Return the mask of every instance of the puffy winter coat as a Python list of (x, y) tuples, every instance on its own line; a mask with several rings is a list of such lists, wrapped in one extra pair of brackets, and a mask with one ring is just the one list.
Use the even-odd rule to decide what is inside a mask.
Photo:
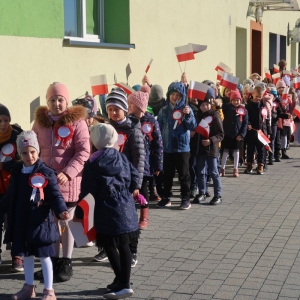
[(80, 192), (81, 174), (85, 161), (87, 161), (90, 155), (90, 150), (89, 133), (87, 125), (85, 121), (86, 111), (84, 107), (76, 106), (68, 109), (66, 114), (62, 115), (54, 125), (57, 126), (70, 125), (73, 129), (73, 137), (67, 142), (65, 146), (61, 143), (57, 146), (56, 145), (57, 139), (54, 134), (53, 126), (53, 122), (49, 116), (49, 109), (45, 106), (41, 106), (36, 109), (35, 114), (35, 121), (33, 127), (33, 129), (37, 135), (40, 148), (40, 158), (50, 167), (59, 172), (65, 173), (69, 179), (65, 184), (59, 186), (66, 202), (77, 202), (79, 193)]
[[(163, 140), (164, 152), (169, 153), (186, 152), (190, 152), (190, 131), (194, 131), (197, 126), (196, 120), (193, 112), (190, 106), (190, 115), (183, 114), (180, 126), (178, 123), (174, 131), (175, 120), (172, 117), (173, 112), (176, 110), (184, 111), (183, 110), (186, 105), (186, 96), (185, 87), (182, 82), (174, 82), (168, 87), (167, 100), (167, 105), (162, 108), (159, 112), (158, 117), (158, 121), (162, 135)], [(175, 90), (181, 94), (181, 100), (176, 103), (173, 110), (170, 101), (170, 97), (169, 93), (171, 90)]]
[(281, 118), (286, 118), (288, 117), (287, 114), (283, 114), (282, 108), (280, 104), (281, 101), (280, 96), (273, 100), (273, 103), (277, 102), (277, 106), (274, 110), (274, 107), (272, 107), (272, 118), (271, 122), (272, 126), (277, 126), (278, 124), (278, 119)]
[[(232, 139), (236, 139), (239, 135), (244, 139), (247, 133), (248, 119), (248, 113), (246, 109), (246, 114), (242, 116), (242, 122), (240, 119), (240, 115), (236, 113), (238, 107), (235, 107), (230, 103), (226, 104), (223, 104), (222, 108), (224, 116), (223, 125), (224, 132), (224, 136), (228, 137)], [(241, 107), (243, 106), (238, 106)]]
[[(57, 183), (57, 179), (56, 172), (47, 166), (39, 159), (36, 163), (34, 168), (30, 176), (31, 176), (37, 173), (42, 174), (48, 181), (47, 186), (43, 188), (44, 194), (44, 200), (40, 206), (36, 205), (40, 200), (40, 193), (38, 189), (34, 201), (30, 201), (30, 199), (33, 188), (30, 188), (30, 193), (24, 196), (24, 201), (27, 201), (27, 206), (28, 210), (24, 212), (28, 217), (28, 226), (26, 240), (27, 242), (31, 242), (35, 244), (41, 244), (44, 240), (56, 238), (58, 241), (59, 235), (58, 230), (54, 222), (52, 211), (52, 209), (59, 220), (59, 214), (67, 210), (67, 209), (64, 199)], [(13, 242), (14, 225), (15, 203), (17, 199), (18, 182), (24, 162), (18, 162), (13, 166), (7, 193), (0, 201), (0, 212), (8, 212), (8, 226), (5, 235), (4, 243)]]
[[(285, 118), (283, 118), (283, 126), (289, 127), (291, 125), (291, 121), (292, 120), (288, 119), (288, 114), (292, 113), (297, 104), (297, 103), (293, 101), (290, 98), (290, 102), (287, 106), (287, 109), (285, 110), (284, 111), (282, 107), (283, 112), (283, 116), (284, 114)], [(283, 103), (284, 104), (282, 100), (281, 102), (281, 108)]]
[(125, 122), (119, 124), (110, 119), (110, 124), (115, 128), (118, 133), (122, 133), (126, 135), (126, 138), (122, 153), (124, 153), (127, 158), (138, 171), (139, 173), (140, 181), (138, 187), (139, 190), (141, 188), (144, 174), (145, 155), (145, 151), (144, 140), (143, 135), (141, 131), (141, 124), (138, 119), (132, 116), (128, 117), (127, 115)]
[[(93, 161), (88, 160), (84, 167), (83, 176), (81, 184), (81, 188), (80, 199), (83, 199), (88, 193), (92, 194), (95, 199), (94, 221), (96, 232), (108, 235), (120, 235), (138, 230), (138, 219), (135, 207), (135, 202), (131, 194), (138, 188), (139, 180), (139, 175), (137, 171), (128, 160), (125, 155), (112, 148), (105, 150), (102, 154)], [(83, 219), (83, 213), (81, 208), (77, 205), (75, 212), (76, 218)]]
[(163, 170), (163, 143), (159, 125), (155, 118), (151, 114), (146, 112), (144, 116), (140, 120), (142, 127), (144, 123), (149, 123), (153, 125), (153, 130), (150, 135), (152, 139), (150, 139), (149, 135), (145, 134), (144, 135), (145, 157), (144, 176), (152, 176), (155, 172)]

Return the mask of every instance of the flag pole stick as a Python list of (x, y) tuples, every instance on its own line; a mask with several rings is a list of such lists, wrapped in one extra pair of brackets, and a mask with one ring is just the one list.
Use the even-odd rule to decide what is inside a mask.
[(186, 70), (186, 62), (185, 60), (185, 64), (184, 73)]
[(179, 62), (178, 63), (181, 71), (181, 75), (183, 73)]

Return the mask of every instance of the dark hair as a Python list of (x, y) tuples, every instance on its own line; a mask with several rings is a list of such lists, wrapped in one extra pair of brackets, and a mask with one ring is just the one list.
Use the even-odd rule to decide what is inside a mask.
[(286, 60), (283, 59), (279, 61), (278, 65), (282, 70), (287, 64)]

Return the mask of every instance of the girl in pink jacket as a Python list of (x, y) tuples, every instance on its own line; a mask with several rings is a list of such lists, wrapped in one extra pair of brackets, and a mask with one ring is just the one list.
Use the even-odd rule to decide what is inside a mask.
[[(57, 171), (57, 177), (60, 189), (62, 193), (69, 211), (70, 219), (72, 219), (80, 191), (81, 180), (82, 176), (81, 174), (85, 161), (89, 159), (90, 151), (89, 134), (87, 125), (85, 121), (86, 115), (85, 107), (77, 106), (68, 109), (69, 99), (69, 94), (65, 85), (55, 82), (49, 86), (46, 94), (47, 106), (41, 106), (36, 109), (35, 114), (35, 120), (33, 128), (37, 136), (41, 151), (40, 158), (44, 161), (46, 165)], [(54, 246), (57, 257), (52, 257), (53, 265), (54, 275), (58, 281), (68, 281), (73, 274), (71, 263), (71, 258), (73, 249), (74, 239), (67, 222), (61, 224), (61, 237), (63, 252), (63, 258), (59, 259), (60, 244), (59, 240)], [(41, 271), (35, 273), (35, 279), (42, 279), (43, 275)], [(57, 225), (59, 221), (54, 217)]]

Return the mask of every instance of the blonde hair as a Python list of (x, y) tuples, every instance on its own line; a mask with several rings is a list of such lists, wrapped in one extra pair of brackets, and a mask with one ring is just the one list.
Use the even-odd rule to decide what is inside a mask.
[(242, 92), (246, 91), (244, 90), (249, 90), (250, 86), (249, 84), (246, 84), (243, 88)]

